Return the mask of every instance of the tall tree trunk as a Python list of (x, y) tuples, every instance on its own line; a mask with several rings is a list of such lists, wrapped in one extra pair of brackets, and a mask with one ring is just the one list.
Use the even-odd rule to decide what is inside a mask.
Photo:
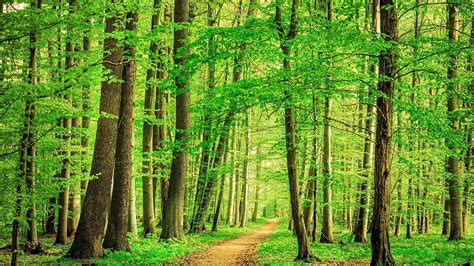
[[(213, 218), (212, 231), (217, 231), (217, 229), (220, 219), (223, 199), (225, 182), (226, 175), (225, 173), (221, 175), (221, 180), (218, 197), (215, 210), (214, 216)], [(229, 154), (227, 147), (226, 148), (224, 162), (225, 163), (227, 163)]]
[(249, 179), (250, 171), (249, 167), (250, 161), (249, 163), (251, 140), (251, 132), (250, 134), (251, 126), (251, 117), (250, 110), (247, 110), (246, 117), (247, 122), (246, 126), (245, 137), (245, 156), (243, 164), (243, 173), (242, 196), (243, 205), (242, 203), (240, 227), (246, 227), (248, 222), (248, 205), (249, 183)]
[[(374, 150), (374, 146), (373, 141), (374, 141), (375, 121), (374, 117), (375, 115), (375, 105), (370, 102), (367, 106), (367, 112), (365, 122), (365, 127), (364, 152), (362, 164), (362, 175), (363, 179), (360, 185), (359, 206), (357, 213), (356, 223), (354, 229), (354, 242), (358, 242), (363, 243), (367, 242), (369, 199), (370, 201), (369, 190), (369, 180), (370, 172)], [(374, 0), (372, 7), (372, 33), (376, 35), (380, 34), (380, 8), (378, 0)], [(378, 66), (374, 64), (371, 67), (371, 72), (377, 76), (379, 72), (378, 70)], [(374, 98), (371, 87), (368, 90), (368, 98), (372, 99)]]
[[(462, 222), (462, 171), (460, 166), (459, 153), (459, 148), (448, 139), (448, 147), (451, 153), (448, 158), (448, 173), (451, 175), (448, 177), (450, 204), (450, 229), (449, 240), (459, 240), (463, 239)], [(451, 129), (455, 132), (460, 132), (460, 123), (456, 113), (459, 107), (458, 85), (455, 84), (455, 80), (458, 76), (458, 55), (454, 53), (449, 54), (450, 59), (447, 74), (450, 81), (448, 84), (448, 113), (451, 123)], [(450, 0), (448, 2), (448, 22), (447, 24), (449, 40), (455, 43), (459, 41), (460, 22), (459, 11), (460, 5), (458, 1)]]
[[(69, 179), (76, 180), (68, 190), (69, 194), (68, 207), (64, 208), (68, 211), (73, 213), (67, 217), (67, 236), (69, 237), (75, 234), (75, 233), (79, 219), (81, 199), (80, 193), (81, 189), (81, 182), (77, 177), (77, 173), (73, 168), (73, 160), (77, 157), (80, 143), (79, 142), (79, 136), (77, 132), (80, 122), (80, 117), (76, 115), (72, 117), (65, 117), (63, 120), (63, 125), (66, 129), (65, 138), (68, 139), (66, 143), (65, 159), (70, 162), (63, 163), (63, 168), (67, 167), (66, 171), (69, 171)], [(73, 37), (73, 33), (68, 31), (68, 38), (66, 46), (66, 68), (69, 69), (79, 62), (70, 55), (73, 53), (79, 51), (78, 47), (74, 48)], [(78, 100), (77, 98), (68, 96), (66, 100), (68, 104), (72, 104), (73, 109), (75, 110), (79, 109)], [(74, 15), (77, 4), (76, 0), (69, 0), (70, 15)], [(71, 31), (71, 29), (67, 30)]]
[[(290, 191), (290, 199), (292, 218), (294, 222), (294, 227), (298, 244), (298, 254), (295, 260), (300, 260), (309, 261), (313, 259), (311, 252), (304, 222), (301, 208), (296, 165), (296, 160), (297, 156), (296, 151), (296, 145), (294, 109), (292, 101), (292, 92), (288, 90), (285, 90), (285, 132), (286, 154), (287, 167)], [(288, 41), (295, 38), (297, 30), (297, 17), (299, 4), (299, 0), (293, 0), (291, 10), (290, 27), (288, 33), (285, 33), (282, 23), (282, 12), (281, 8), (278, 4), (276, 5), (275, 22), (280, 40), (280, 46), (282, 51), (285, 56), (283, 59), (283, 69), (286, 71), (290, 71), (291, 67), (290, 60), (290, 49)]]
[(255, 199), (251, 222), (256, 222), (258, 216), (260, 195), (260, 186), (259, 181), (261, 177), (261, 160), (260, 158), (261, 154), (261, 150), (260, 146), (261, 145), (257, 146), (257, 160), (256, 169), (255, 188)]
[[(470, 217), (469, 209), (470, 207), (469, 200), (471, 196), (471, 185), (473, 177), (471, 171), (472, 167), (473, 153), (473, 144), (472, 137), (473, 125), (466, 125), (467, 137), (466, 136), (467, 148), (465, 158), (465, 169), (466, 175), (464, 183), (464, 190), (463, 197), (464, 195), (463, 206), (463, 230), (464, 234), (468, 234), (467, 233), (469, 222), (469, 215)], [(474, 47), (474, 16), (472, 16), (471, 21), (470, 44), (471, 48)], [(472, 57), (473, 56), (469, 56), (467, 70), (471, 75), (474, 71), (474, 61)], [(467, 85), (471, 95), (474, 94), (474, 87), (472, 82)], [(466, 109), (473, 108), (473, 104), (469, 102), (465, 104)]]
[[(374, 175), (374, 202), (371, 233), (372, 253), (371, 265), (394, 265), (395, 262), (390, 250), (389, 234), (390, 220), (390, 197), (391, 145), (393, 114), (393, 101), (397, 59), (396, 53), (391, 47), (380, 53), (379, 62), (379, 79), (377, 89), (382, 96), (377, 96), (377, 118)], [(376, 0), (373, 3), (374, 10), (379, 8), (381, 14), (380, 18), (381, 32), (384, 39), (391, 42), (398, 41), (398, 32), (396, 8), (392, 0), (381, 0), (379, 4)]]
[[(27, 191), (28, 195), (33, 196), (35, 193), (35, 186), (36, 162), (35, 164), (36, 156), (36, 147), (35, 140), (36, 136), (33, 122), (36, 117), (36, 106), (33, 99), (27, 100), (25, 113), (26, 119), (25, 127), (26, 134), (24, 144), (26, 144), (24, 147), (26, 154), (24, 158), (25, 162), (25, 171), (21, 173), (25, 176)], [(37, 58), (37, 37), (34, 31), (30, 33), (30, 40), (31, 48), (30, 46), (28, 82), (33, 86), (38, 83)], [(28, 225), (27, 236), (27, 240), (34, 246), (38, 244), (36, 213), (36, 204), (33, 199), (28, 207), (26, 215)], [(42, 8), (42, 0), (31, 1), (31, 7), (39, 9)]]
[[(137, 212), (136, 203), (136, 187), (133, 164), (132, 166), (132, 175), (130, 179), (129, 205), (128, 214), (129, 215), (128, 220), (128, 232), (134, 235), (138, 234)], [(131, 160), (133, 163), (134, 159), (134, 153), (133, 153), (135, 145), (134, 132), (134, 127), (132, 127), (132, 149)]]
[[(144, 114), (146, 118), (143, 125), (143, 133), (142, 146), (143, 158), (142, 175), (143, 218), (144, 235), (156, 233), (155, 228), (155, 208), (153, 182), (153, 162), (151, 153), (153, 152), (153, 124), (150, 120), (153, 118), (156, 98), (156, 89), (155, 80), (157, 71), (158, 57), (158, 46), (157, 41), (153, 40), (150, 44), (150, 49), (149, 58), (152, 64), (150, 68), (147, 71), (146, 77), (147, 83), (145, 94)], [(153, 12), (151, 26), (152, 31), (158, 26), (160, 19), (160, 9), (162, 4), (162, 0), (154, 0), (153, 5)]]
[[(176, 98), (176, 124), (175, 147), (173, 151), (173, 156), (171, 168), (169, 192), (165, 217), (163, 221), (163, 229), (160, 238), (165, 239), (173, 238), (180, 239), (183, 237), (184, 199), (186, 182), (187, 166), (187, 144), (189, 136), (190, 118), (189, 108), (190, 102), (190, 95), (188, 86), (190, 75), (186, 70), (185, 66), (187, 53), (182, 51), (188, 36), (188, 29), (184, 27), (174, 31), (174, 62), (180, 69), (180, 74), (176, 77), (175, 81), (178, 91)], [(175, 0), (174, 19), (174, 23), (178, 24), (188, 22), (189, 18), (189, 4), (188, 0)]]
[[(332, 100), (329, 96), (325, 98), (324, 119), (324, 138), (323, 161), (323, 221), (320, 242), (323, 243), (334, 243), (333, 230), (333, 220), (332, 197), (332, 152), (332, 130), (329, 121), (332, 109)], [(327, 23), (331, 23), (332, 19), (333, 0), (326, 0)]]
[[(236, 174), (235, 170), (228, 176), (230, 180), (229, 185), (228, 203), (227, 210), (227, 215), (226, 224), (230, 226), (234, 225), (233, 221), (234, 205), (234, 200), (236, 188)], [(233, 127), (232, 149), (232, 167), (234, 170), (236, 167), (236, 159), (237, 161), (236, 155), (237, 153), (236, 126)]]
[[(35, 105), (33, 100), (27, 99), (25, 108), (24, 119), (25, 118), (23, 132), (20, 144), (20, 160), (19, 164), (20, 168), (20, 178), (27, 182), (28, 193), (31, 193), (34, 185), (35, 163), (34, 158), (36, 151), (34, 141), (33, 121), (35, 117)], [(24, 193), (22, 190), (22, 184), (18, 183), (16, 185), (16, 190), (15, 217), (13, 221), (12, 236), (12, 249), (11, 264), (15, 266), (19, 264), (19, 257), (20, 247), (19, 243), (20, 239), (20, 222), (22, 211), (22, 194)], [(36, 49), (37, 40), (36, 31), (31, 31), (29, 35), (30, 40), (28, 74), (28, 83), (34, 86), (37, 82), (37, 47)], [(28, 221), (29, 229), (27, 236), (29, 241), (34, 245), (37, 245), (36, 226), (36, 217), (32, 216), (37, 214), (33, 210), (33, 207), (35, 206), (30, 206), (28, 210), (30, 220)], [(33, 0), (31, 3), (31, 8), (42, 8), (42, 0)], [(2, 6), (2, 13), (3, 11), (3, 4)]]
[[(90, 175), (97, 177), (89, 181), (81, 216), (74, 240), (68, 254), (70, 257), (84, 259), (101, 257), (103, 255), (102, 240), (106, 223), (107, 212), (110, 201), (110, 192), (115, 162), (115, 155), (117, 135), (118, 119), (121, 97), (121, 84), (118, 80), (122, 79), (122, 49), (118, 47), (118, 40), (109, 35), (117, 30), (120, 20), (120, 14), (114, 14), (106, 19), (106, 25), (105, 29), (106, 37), (104, 41), (104, 59), (103, 64), (104, 68), (110, 70), (109, 79), (101, 83), (101, 94), (99, 112), (107, 114), (107, 118), (103, 116), (98, 118), (96, 137)], [(113, 3), (121, 4), (121, 0)], [(110, 78), (116, 81), (110, 82)]]
[[(112, 197), (108, 224), (103, 245), (105, 248), (109, 248), (120, 251), (129, 251), (130, 249), (128, 242), (128, 218), (130, 185), (130, 180), (132, 176), (133, 160), (132, 162), (133, 134), (134, 120), (133, 116), (134, 98), (135, 66), (136, 49), (128, 37), (125, 39), (124, 56), (126, 60), (123, 66), (122, 79), (123, 79), (121, 101), (116, 149), (115, 160), (115, 166)], [(130, 33), (136, 33), (138, 14), (132, 11), (127, 11), (125, 30)]]
[[(86, 133), (81, 136), (81, 169), (83, 181), (82, 179), (81, 184), (81, 190), (86, 190), (88, 182), (87, 178), (89, 173), (89, 165), (87, 162), (87, 157), (89, 145), (89, 139)], [(88, 130), (90, 126), (90, 119), (89, 115), (90, 107), (90, 87), (84, 85), (82, 93), (82, 109), (85, 114), (82, 118), (82, 122), (81, 126), (83, 130)], [(83, 46), (82, 48), (84, 53), (89, 52), (90, 48), (90, 41), (89, 32), (85, 32), (83, 39)], [(85, 197), (81, 194), (81, 203), (82, 205)]]
[(331, 176), (332, 172), (331, 165), (332, 157), (331, 153), (332, 147), (331, 127), (329, 123), (329, 119), (332, 107), (332, 99), (326, 96), (325, 103), (325, 107), (324, 111), (325, 115), (324, 122), (324, 138), (323, 161), (323, 221), (320, 242), (325, 243), (334, 243), (333, 230), (333, 220), (332, 197), (332, 191), (331, 187), (332, 180)]

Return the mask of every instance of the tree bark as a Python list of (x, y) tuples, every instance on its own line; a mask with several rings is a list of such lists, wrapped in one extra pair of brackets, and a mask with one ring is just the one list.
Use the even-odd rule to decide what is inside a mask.
[[(101, 257), (103, 255), (102, 240), (106, 223), (107, 210), (110, 202), (110, 192), (115, 161), (115, 148), (117, 137), (118, 117), (120, 108), (121, 94), (121, 83), (117, 81), (103, 81), (101, 85), (101, 93), (99, 110), (101, 114), (106, 114), (106, 117), (102, 116), (98, 118), (96, 137), (90, 175), (97, 177), (89, 182), (77, 231), (73, 242), (68, 254), (69, 257), (84, 259)], [(118, 40), (108, 35), (118, 30), (117, 25), (120, 24), (120, 14), (114, 14), (106, 19), (106, 25), (105, 29), (106, 37), (104, 41), (104, 58), (103, 65), (106, 69), (110, 70), (109, 77), (115, 80), (120, 80), (122, 76), (122, 49), (118, 47)], [(121, 1), (115, 2), (111, 2), (121, 4)]]
[(241, 214), (240, 227), (246, 227), (248, 222), (248, 205), (249, 183), (249, 160), (250, 154), (251, 138), (250, 127), (251, 119), (250, 110), (247, 110), (246, 117), (247, 122), (246, 126), (245, 137), (245, 156), (243, 164), (243, 173), (242, 196), (242, 200), (243, 204), (242, 205)]
[[(296, 160), (297, 156), (295, 143), (296, 141), (294, 111), (294, 107), (292, 101), (292, 95), (291, 91), (285, 90), (285, 107), (284, 111), (285, 123), (285, 135), (287, 167), (290, 191), (290, 200), (292, 217), (298, 244), (298, 254), (295, 260), (311, 261), (314, 257), (312, 256), (302, 214), (298, 184), (298, 179), (296, 165)], [(280, 48), (285, 56), (283, 60), (283, 68), (286, 72), (291, 70), (290, 57), (290, 49), (288, 41), (295, 38), (297, 30), (297, 17), (299, 4), (299, 0), (293, 0), (291, 9), (290, 28), (287, 34), (285, 33), (282, 24), (282, 13), (280, 5), (276, 5), (275, 22), (277, 28), (277, 32), (280, 38)]]
[[(388, 48), (381, 52), (379, 59), (379, 79), (377, 89), (382, 96), (377, 96), (377, 118), (374, 175), (374, 202), (371, 233), (372, 251), (371, 265), (394, 265), (395, 262), (390, 250), (389, 234), (390, 220), (390, 197), (391, 145), (393, 114), (394, 81), (397, 68), (397, 57), (393, 48)], [(380, 18), (381, 32), (385, 41), (389, 42), (394, 42), (398, 41), (398, 33), (396, 8), (392, 0), (373, 1), (374, 10), (379, 8), (381, 14)]]
[[(463, 239), (462, 222), (462, 172), (459, 157), (459, 148), (448, 139), (448, 147), (451, 153), (448, 158), (448, 172), (450, 175), (448, 178), (449, 189), (450, 213), (450, 232), (448, 240), (454, 241)], [(458, 76), (458, 55), (454, 53), (450, 53), (449, 58), (449, 62), (447, 74), (449, 80), (448, 85), (448, 114), (451, 124), (451, 129), (456, 133), (460, 131), (460, 123), (455, 114), (459, 107), (458, 85), (455, 84), (455, 80)], [(455, 43), (459, 41), (460, 22), (459, 11), (460, 5), (458, 1), (450, 0), (448, 3), (448, 22), (447, 24), (449, 40)]]
[(257, 160), (256, 169), (255, 188), (255, 199), (251, 222), (256, 222), (258, 216), (260, 195), (260, 186), (259, 181), (261, 177), (261, 161), (260, 157), (261, 153), (260, 144), (257, 148)]
[[(126, 36), (124, 50), (124, 54), (126, 61), (123, 66), (122, 79), (123, 80), (118, 130), (115, 159), (115, 166), (112, 198), (107, 229), (104, 240), (103, 247), (119, 251), (129, 251), (130, 249), (128, 242), (128, 218), (130, 185), (130, 180), (132, 176), (133, 160), (132, 162), (133, 134), (134, 120), (133, 116), (134, 98), (135, 66), (136, 48), (130, 39)], [(138, 14), (132, 11), (127, 11), (125, 30), (130, 33), (136, 33)]]
[[(182, 49), (188, 36), (188, 29), (185, 27), (174, 30), (174, 62), (180, 69), (180, 74), (176, 77), (175, 82), (178, 89), (176, 100), (176, 124), (175, 147), (173, 151), (173, 156), (171, 168), (169, 192), (162, 232), (160, 238), (165, 239), (173, 238), (177, 239), (181, 239), (184, 234), (183, 228), (184, 202), (187, 168), (187, 144), (189, 136), (190, 118), (189, 108), (190, 102), (190, 95), (188, 87), (189, 79), (190, 74), (186, 72), (185, 66), (187, 52), (183, 52)], [(189, 21), (189, 4), (188, 0), (175, 0), (174, 23), (178, 24)]]
[[(156, 40), (152, 40), (150, 43), (150, 48), (149, 59), (152, 63), (150, 68), (147, 71), (146, 77), (147, 83), (145, 94), (144, 114), (146, 118), (143, 125), (142, 151), (143, 155), (142, 177), (143, 219), (144, 235), (156, 233), (155, 228), (155, 219), (153, 179), (153, 162), (151, 153), (153, 152), (153, 124), (150, 120), (153, 118), (156, 98), (156, 78), (158, 59), (158, 45)], [(162, 4), (162, 0), (154, 0), (153, 5), (153, 12), (151, 24), (151, 30), (153, 31), (158, 26), (160, 19), (160, 9)]]

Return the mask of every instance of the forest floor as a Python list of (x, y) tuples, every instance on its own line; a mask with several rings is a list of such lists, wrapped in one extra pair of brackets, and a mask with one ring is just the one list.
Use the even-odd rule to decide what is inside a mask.
[[(175, 265), (178, 258), (182, 258), (191, 253), (202, 251), (209, 247), (230, 239), (235, 239), (241, 236), (253, 232), (264, 224), (265, 219), (257, 219), (256, 223), (250, 222), (247, 228), (232, 227), (225, 225), (219, 226), (219, 231), (193, 234), (188, 233), (183, 241), (162, 241), (158, 238), (160, 230), (158, 229), (156, 236), (140, 237), (130, 235), (129, 240), (131, 252), (112, 252), (108, 250), (105, 251), (105, 256), (99, 259), (92, 259), (83, 263), (102, 265), (120, 265), (143, 264), (161, 265), (166, 264)], [(58, 245), (54, 244), (54, 236), (43, 237), (41, 239), (41, 243), (44, 249), (43, 254), (34, 255), (21, 253), (20, 258), (20, 264), (25, 265), (39, 264), (56, 265), (82, 265), (78, 261), (66, 258), (64, 256), (70, 247), (71, 242), (65, 245)], [(8, 265), (11, 258), (11, 252), (5, 249), (0, 249), (0, 265)], [(0, 237), (0, 248), (10, 244), (9, 232), (3, 232), (1, 235), (6, 237)], [(207, 228), (211, 228), (211, 224), (207, 223)], [(141, 228), (139, 228), (139, 235), (141, 235)]]
[(203, 251), (192, 253), (184, 258), (184, 261), (180, 262), (180, 264), (198, 265), (235, 265), (239, 264), (252, 265), (256, 263), (257, 244), (261, 243), (268, 239), (270, 234), (274, 233), (274, 229), (278, 223), (278, 220), (272, 219), (266, 221), (265, 224), (259, 227), (254, 231), (236, 238), (220, 242), (215, 245), (211, 246)]
[[(474, 219), (471, 219), (470, 224), (469, 231), (464, 240), (458, 241), (447, 241), (447, 236), (440, 234), (442, 228), (438, 225), (431, 225), (429, 234), (420, 234), (414, 233), (412, 239), (406, 239), (403, 235), (397, 238), (390, 234), (391, 250), (397, 264), (406, 265), (461, 265), (474, 262)], [(331, 244), (323, 244), (318, 241), (310, 243), (313, 255), (321, 260), (313, 262), (316, 265), (370, 265), (371, 250), (370, 243), (354, 243), (351, 232), (338, 226), (334, 227), (335, 243)], [(258, 252), (256, 255), (258, 264), (285, 265), (292, 264), (297, 254), (297, 243), (296, 238), (291, 231), (287, 230), (288, 226), (288, 219), (282, 219), (267, 240), (257, 245)]]

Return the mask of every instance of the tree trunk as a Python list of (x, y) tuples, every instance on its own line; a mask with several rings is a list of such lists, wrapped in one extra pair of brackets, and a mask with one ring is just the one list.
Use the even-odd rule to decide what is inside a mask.
[[(130, 191), (129, 196), (128, 225), (128, 232), (134, 235), (138, 235), (137, 211), (136, 204), (136, 187), (133, 164), (132, 167), (132, 175), (130, 179)], [(134, 157), (133, 153), (135, 144), (134, 135), (134, 127), (132, 127), (132, 135), (133, 133), (132, 142), (132, 152), (131, 156), (132, 158), (132, 162), (134, 161)]]
[(320, 242), (323, 243), (334, 243), (333, 230), (333, 220), (332, 197), (332, 191), (331, 187), (332, 179), (331, 175), (332, 173), (331, 165), (332, 157), (331, 153), (332, 147), (331, 127), (329, 123), (329, 118), (331, 114), (332, 104), (332, 99), (326, 96), (325, 103), (325, 107), (324, 111), (325, 115), (324, 122), (324, 139), (323, 162), (323, 175), (324, 173), (323, 182), (323, 221)]
[[(222, 174), (221, 179), (221, 180), (217, 202), (213, 219), (212, 231), (217, 231), (217, 228), (220, 220), (222, 204), (224, 191), (225, 182), (226, 174)], [(228, 150), (226, 148), (225, 154), (224, 163), (227, 163), (229, 154)]]
[[(290, 192), (290, 199), (292, 218), (297, 239), (298, 245), (298, 253), (296, 260), (310, 261), (313, 260), (305, 227), (301, 208), (296, 165), (296, 160), (297, 156), (296, 151), (296, 141), (294, 112), (294, 108), (291, 97), (293, 92), (286, 90), (285, 93), (285, 135), (287, 167)], [(287, 34), (284, 31), (282, 24), (282, 13), (280, 5), (276, 5), (275, 21), (279, 37), (280, 37), (280, 46), (282, 51), (285, 56), (283, 59), (283, 69), (286, 71), (290, 71), (291, 67), (290, 62), (290, 45), (287, 41), (292, 39), (296, 36), (297, 18), (299, 4), (299, 0), (293, 0), (291, 10), (290, 28)]]
[[(115, 166), (112, 198), (107, 229), (104, 240), (103, 247), (119, 251), (129, 251), (130, 249), (128, 242), (128, 218), (130, 185), (130, 180), (132, 176), (133, 160), (132, 162), (133, 134), (134, 120), (133, 116), (134, 98), (135, 66), (136, 49), (127, 37), (125, 40), (124, 54), (126, 61), (123, 66), (122, 79), (123, 80), (118, 130), (115, 159)], [(138, 14), (132, 11), (128, 11), (125, 29), (130, 33), (132, 32), (136, 33)]]
[[(187, 169), (187, 144), (189, 136), (190, 118), (189, 108), (190, 102), (190, 94), (188, 89), (189, 77), (190, 74), (185, 72), (185, 66), (187, 52), (183, 52), (182, 49), (188, 36), (188, 30), (186, 27), (174, 30), (174, 62), (179, 68), (180, 75), (176, 77), (175, 82), (178, 89), (178, 93), (176, 97), (176, 124), (175, 147), (173, 151), (173, 156), (171, 168), (169, 192), (162, 232), (160, 238), (165, 239), (173, 238), (180, 239), (183, 237), (184, 233), (183, 229), (184, 203)], [(189, 4), (188, 0), (175, 0), (174, 23), (180, 24), (189, 20)]]
[[(448, 158), (448, 173), (451, 175), (448, 177), (449, 191), (450, 213), (450, 229), (449, 240), (455, 241), (463, 239), (462, 212), (462, 172), (458, 155), (459, 153), (459, 147), (450, 140), (447, 141), (449, 150), (450, 148), (451, 153)], [(448, 79), (452, 81), (448, 83), (448, 117), (450, 118), (451, 128), (456, 133), (460, 131), (460, 123), (456, 113), (459, 106), (458, 85), (456, 85), (454, 80), (458, 78), (458, 55), (451, 53), (447, 73)], [(460, 22), (459, 11), (459, 2), (452, 0), (448, 1), (448, 21), (447, 25), (449, 38), (450, 41), (455, 42), (459, 41)]]
[[(229, 184), (228, 207), (227, 205), (227, 217), (226, 221), (227, 225), (231, 226), (234, 224), (233, 222), (234, 204), (234, 200), (236, 188), (236, 173), (237, 172), (233, 171), (232, 172), (229, 176), (230, 181)], [(235, 125), (233, 129), (232, 148), (232, 168), (235, 169), (236, 167), (237, 142), (236, 137), (237, 136), (236, 132), (236, 128)]]
[(240, 227), (246, 227), (248, 222), (248, 205), (249, 183), (249, 174), (250, 176), (249, 167), (251, 139), (251, 115), (250, 110), (247, 110), (246, 117), (247, 122), (246, 126), (245, 141), (245, 156), (243, 164), (243, 170), (242, 199), (243, 203), (242, 205), (241, 214)]
[[(371, 233), (372, 253), (371, 265), (394, 265), (395, 262), (390, 250), (389, 234), (390, 220), (390, 195), (391, 145), (393, 114), (394, 81), (396, 73), (396, 53), (389, 47), (386, 51), (381, 51), (379, 59), (379, 79), (377, 89), (382, 96), (377, 96), (377, 118), (374, 175), (374, 202)], [(398, 33), (396, 8), (392, 0), (381, 0), (379, 4), (377, 0), (373, 2), (374, 10), (380, 10), (380, 22), (382, 35), (387, 42), (398, 41)]]
[[(144, 235), (156, 233), (155, 228), (155, 208), (153, 181), (153, 162), (151, 153), (153, 152), (153, 124), (150, 120), (153, 118), (156, 98), (156, 85), (154, 84), (157, 72), (158, 56), (158, 45), (156, 41), (151, 41), (150, 46), (149, 60), (152, 62), (151, 67), (147, 71), (146, 77), (147, 83), (145, 94), (144, 113), (146, 117), (143, 126), (142, 152), (143, 154), (142, 180), (143, 214), (143, 219)], [(151, 26), (152, 31), (158, 26), (160, 19), (160, 8), (162, 4), (162, 0), (154, 0), (153, 5), (153, 12)]]
[[(102, 240), (106, 223), (107, 210), (110, 202), (110, 192), (115, 161), (115, 148), (117, 137), (118, 117), (120, 108), (121, 94), (121, 83), (117, 82), (103, 81), (101, 85), (101, 94), (99, 112), (109, 115), (106, 117), (99, 117), (97, 125), (96, 139), (95, 144), (90, 175), (97, 177), (89, 182), (77, 231), (72, 245), (68, 253), (69, 257), (84, 259), (101, 257), (103, 255)], [(106, 19), (106, 23), (105, 32), (107, 37), (104, 41), (104, 58), (103, 65), (106, 69), (110, 70), (109, 77), (115, 80), (120, 80), (122, 76), (122, 49), (118, 47), (118, 40), (108, 35), (115, 32), (120, 21), (120, 14), (114, 14)]]
[(256, 169), (255, 188), (255, 199), (251, 222), (256, 222), (258, 216), (260, 191), (259, 179), (261, 178), (261, 158), (260, 160), (261, 152), (260, 146), (261, 145), (257, 146), (257, 160)]

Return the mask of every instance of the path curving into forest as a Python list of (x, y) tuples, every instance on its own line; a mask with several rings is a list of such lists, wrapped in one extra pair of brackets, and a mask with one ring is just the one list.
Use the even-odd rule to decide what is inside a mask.
[(260, 226), (254, 231), (236, 238), (227, 240), (209, 247), (203, 251), (193, 253), (185, 257), (183, 265), (240, 265), (247, 264), (245, 265), (256, 264), (255, 257), (256, 250), (256, 245), (266, 240), (270, 234), (274, 233), (274, 227), (278, 224), (278, 220), (267, 220), (264, 225)]

